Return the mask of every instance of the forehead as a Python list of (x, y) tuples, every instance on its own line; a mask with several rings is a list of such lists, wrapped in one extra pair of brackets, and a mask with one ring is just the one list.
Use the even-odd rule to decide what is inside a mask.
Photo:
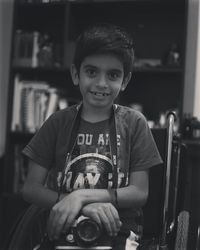
[(117, 56), (113, 55), (106, 55), (103, 54), (99, 55), (95, 55), (87, 56), (83, 61), (80, 68), (91, 67), (89, 66), (94, 67), (104, 70), (119, 70), (123, 72), (123, 64), (119, 58)]

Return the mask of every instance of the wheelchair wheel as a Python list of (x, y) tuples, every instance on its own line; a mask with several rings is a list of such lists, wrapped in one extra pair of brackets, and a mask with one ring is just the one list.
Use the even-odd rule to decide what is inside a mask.
[(176, 239), (175, 246), (175, 250), (187, 250), (188, 231), (189, 229), (189, 212), (187, 211), (183, 211), (179, 214), (178, 219), (178, 223)]
[(49, 211), (40, 208), (34, 205), (31, 205), (22, 217), (18, 224), (15, 227), (9, 238), (9, 242), (7, 243), (6, 250), (33, 250), (41, 241), (45, 233), (46, 229), (46, 224), (49, 213)]

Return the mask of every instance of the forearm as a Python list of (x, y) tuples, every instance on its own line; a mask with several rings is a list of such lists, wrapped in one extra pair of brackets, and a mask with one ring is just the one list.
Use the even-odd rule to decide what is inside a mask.
[[(131, 207), (135, 208), (142, 207), (145, 203), (147, 199), (148, 195), (148, 188), (149, 184), (148, 177), (148, 170), (144, 170), (144, 171), (131, 172), (130, 177), (130, 182), (129, 186), (117, 189), (117, 201), (119, 208), (126, 208)], [(86, 205), (94, 202), (113, 202), (113, 199), (110, 194), (108, 190), (99, 189), (95, 189), (87, 190), (89, 189), (85, 190), (80, 190), (81, 194), (80, 195), (83, 200), (82, 204)]]
[(129, 207), (138, 208), (142, 207), (146, 203), (148, 196), (148, 190), (146, 191), (140, 189), (133, 185), (130, 185), (130, 186), (122, 188), (117, 189), (117, 194), (118, 204), (119, 208), (124, 208)]
[[(48, 208), (48, 209), (52, 208), (55, 204), (58, 198), (58, 193), (55, 191), (49, 189), (41, 184), (35, 184), (25, 183), (24, 188), (23, 186), (22, 192), (23, 198), (27, 201), (31, 203), (33, 203), (41, 207)], [(79, 199), (80, 199), (81, 203), (84, 205), (97, 202), (112, 202), (112, 199), (108, 190), (104, 189), (81, 189), (73, 192), (75, 196)], [(66, 194), (61, 194), (59, 198), (59, 200), (61, 200), (68, 195)]]
[[(31, 183), (27, 182), (24, 186), (22, 192), (24, 199), (29, 202), (37, 205), (41, 207), (48, 208), (50, 209), (56, 203), (58, 196), (57, 192), (46, 188), (43, 184)], [(148, 195), (148, 188), (140, 188), (135, 185), (129, 185), (129, 186), (117, 189), (117, 201), (119, 208), (134, 207), (140, 207), (144, 205), (147, 199)], [(89, 204), (99, 202), (112, 203), (116, 203), (108, 189), (81, 189), (73, 192), (76, 198), (80, 199), (82, 206)], [(66, 194), (61, 194), (59, 201), (68, 195)]]
[(94, 189), (78, 190), (79, 194), (77, 194), (81, 197), (83, 205), (86, 205), (91, 203), (102, 202), (109, 202), (119, 206), (119, 208), (134, 207), (140, 207), (144, 205), (146, 201), (148, 196), (148, 192), (140, 190), (140, 189), (133, 185), (132, 185), (125, 187), (116, 189), (117, 193), (117, 205), (113, 197), (108, 190), (104, 189)]
[[(56, 200), (57, 202), (58, 195), (56, 191), (51, 190), (44, 186), (39, 184), (35, 184), (33, 185), (29, 184), (25, 184), (22, 190), (22, 194), (24, 199), (29, 202), (37, 205), (44, 208), (51, 209), (54, 204), (55, 206)], [(64, 197), (63, 196), (62, 194), (60, 198)]]
[(131, 172), (130, 174), (129, 183), (129, 187), (124, 187), (117, 190), (119, 207), (123, 208), (130, 207), (136, 208), (140, 208), (146, 203), (148, 196), (149, 187), (149, 183), (148, 170), (144, 170), (142, 171)]

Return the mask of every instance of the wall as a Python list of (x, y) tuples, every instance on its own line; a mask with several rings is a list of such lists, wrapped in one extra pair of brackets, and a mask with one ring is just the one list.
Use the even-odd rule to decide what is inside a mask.
[(197, 55), (196, 66), (197, 72), (196, 70), (195, 87), (194, 93), (195, 91), (194, 102), (194, 116), (198, 117), (199, 120), (200, 118), (200, 4), (198, 0), (199, 5), (198, 8), (198, 21), (197, 38)]
[(185, 82), (184, 93), (184, 97), (183, 110), (185, 113), (189, 113), (199, 118), (200, 120), (200, 71), (197, 69), (200, 69), (200, 5), (199, 0), (189, 0), (188, 9), (188, 17), (187, 36), (186, 59)]
[(4, 153), (5, 147), (5, 143), (6, 121), (6, 117), (8, 89), (9, 66), (10, 48), (11, 35), (12, 21), (13, 0), (0, 0), (0, 158)]

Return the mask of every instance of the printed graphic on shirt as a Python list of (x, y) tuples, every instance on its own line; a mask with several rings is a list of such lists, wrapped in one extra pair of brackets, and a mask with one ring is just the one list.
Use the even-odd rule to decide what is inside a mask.
[(76, 189), (85, 188), (83, 189), (92, 188), (105, 188), (112, 187), (113, 178), (112, 174), (112, 162), (108, 157), (95, 153), (86, 153), (75, 158), (69, 163), (68, 168), (69, 166), (69, 170), (67, 173), (65, 181), (65, 189), (69, 192)]
[[(64, 176), (60, 171), (58, 175), (57, 182), (59, 188), (62, 184), (62, 191), (66, 192), (70, 192), (77, 189), (84, 189), (101, 188), (106, 189), (111, 188), (114, 186), (120, 186), (124, 178), (124, 174), (113, 164), (113, 158), (116, 163), (116, 156), (112, 155), (110, 134), (106, 132), (104, 133), (78, 133), (75, 145), (74, 146), (72, 154), (67, 160), (65, 168), (65, 172)], [(121, 136), (117, 135), (117, 143), (116, 147), (120, 147), (120, 137)]]

